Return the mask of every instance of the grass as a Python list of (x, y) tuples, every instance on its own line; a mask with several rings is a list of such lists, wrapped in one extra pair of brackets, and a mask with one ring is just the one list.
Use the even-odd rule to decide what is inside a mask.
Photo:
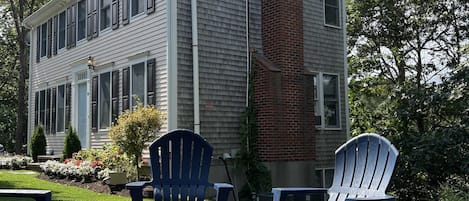
[[(132, 199), (130, 197), (126, 197), (114, 195), (96, 193), (96, 192), (72, 186), (66, 186), (61, 184), (45, 181), (37, 178), (38, 173), (29, 171), (20, 171), (0, 170), (0, 188), (25, 189), (31, 189), (50, 190), (52, 193), (52, 200), (57, 201), (59, 200), (64, 201), (121, 201), (128, 201)], [(27, 198), (1, 198), (0, 196), (0, 201), (29, 201), (34, 200)]]

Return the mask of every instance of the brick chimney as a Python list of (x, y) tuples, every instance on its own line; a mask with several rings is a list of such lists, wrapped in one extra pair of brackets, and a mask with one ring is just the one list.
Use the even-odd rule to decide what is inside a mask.
[(313, 80), (312, 76), (305, 74), (304, 65), (303, 13), (303, 1), (293, 0), (262, 0), (262, 40), (264, 56), (256, 54), (254, 89), (255, 104), (257, 109), (258, 129), (258, 151), (262, 161), (298, 161), (315, 159), (314, 117)]

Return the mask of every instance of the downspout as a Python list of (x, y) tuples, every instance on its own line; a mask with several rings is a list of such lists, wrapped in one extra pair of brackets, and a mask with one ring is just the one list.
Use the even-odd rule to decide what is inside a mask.
[(199, 106), (200, 106), (199, 99), (200, 101), (199, 86), (199, 66), (198, 43), (198, 38), (197, 15), (197, 0), (191, 0), (191, 7), (192, 29), (192, 41), (193, 69), (193, 93), (194, 115), (194, 132), (198, 134), (200, 134), (200, 110)]
[(348, 69), (347, 48), (347, 20), (345, 4), (345, 0), (344, 0), (342, 4), (342, 13), (343, 33), (343, 40), (344, 44), (343, 48), (344, 48), (343, 52), (344, 60), (344, 86), (345, 96), (345, 111), (346, 135), (347, 139), (351, 139), (350, 128), (350, 111), (348, 95)]
[(167, 49), (167, 61), (168, 87), (167, 93), (168, 97), (167, 103), (168, 105), (168, 109), (167, 113), (168, 117), (168, 130), (178, 129), (178, 111), (177, 103), (178, 105), (177, 94), (177, 89), (178, 91), (177, 82), (178, 71), (177, 68), (178, 67), (177, 60), (177, 2), (172, 0), (166, 0), (167, 9), (168, 29), (167, 36), (168, 40)]
[(245, 23), (246, 29), (246, 77), (247, 75), (246, 82), (246, 107), (250, 106), (249, 105), (249, 90), (250, 72), (250, 64), (251, 56), (250, 58), (249, 35), (249, 0), (246, 0), (246, 6), (245, 4), (246, 9), (245, 13), (246, 17)]

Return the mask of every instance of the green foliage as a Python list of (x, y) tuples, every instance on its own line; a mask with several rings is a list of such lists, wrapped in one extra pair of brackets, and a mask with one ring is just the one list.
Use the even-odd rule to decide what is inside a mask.
[(241, 148), (237, 162), (236, 160), (237, 165), (244, 169), (246, 174), (247, 182), (240, 190), (239, 195), (240, 201), (251, 201), (251, 192), (261, 193), (266, 192), (270, 192), (272, 184), (271, 181), (271, 174), (267, 167), (259, 160), (257, 149), (257, 138), (258, 134), (257, 125), (257, 114), (254, 105), (254, 101), (253, 82), (255, 74), (251, 70), (249, 90), (249, 105), (246, 109), (241, 118), (240, 128)]
[[(390, 138), (399, 150), (400, 154), (390, 189), (397, 195), (399, 200), (435, 200), (443, 197), (447, 190), (443, 189), (451, 177), (455, 176), (463, 178), (463, 183), (467, 186), (468, 163), (469, 147), (469, 75), (467, 39), (469, 35), (467, 27), (469, 23), (469, 2), (460, 0), (423, 1), (419, 0), (397, 1), (388, 0), (376, 1), (367, 1), (349, 0), (347, 4), (349, 45), (349, 91), (351, 127), (352, 135), (367, 132), (376, 132), (385, 134)], [(458, 191), (460, 187), (450, 186)]]
[(467, 175), (469, 175), (469, 131), (464, 128), (446, 128), (437, 130), (427, 133), (403, 133), (398, 135), (388, 136), (394, 145), (398, 148), (400, 153), (397, 164), (394, 177), (391, 183), (391, 190), (394, 191), (400, 200), (432, 200), (438, 198), (440, 184), (446, 183), (450, 182), (452, 177), (460, 177), (465, 185), (469, 185), (469, 181)]
[(66, 131), (66, 134), (64, 142), (64, 152), (63, 150), (64, 159), (73, 157), (72, 156), (74, 152), (75, 153), (81, 150), (81, 143), (77, 134), (76, 130), (73, 129), (71, 125), (72, 124), (69, 124)]
[(112, 125), (109, 132), (109, 136), (119, 148), (123, 152), (130, 156), (134, 157), (133, 165), (137, 167), (141, 158), (143, 149), (147, 147), (146, 143), (150, 142), (156, 139), (158, 136), (157, 132), (163, 124), (165, 116), (162, 112), (156, 109), (153, 105), (148, 106), (144, 106), (139, 101), (137, 105), (132, 110), (128, 110), (118, 116), (117, 125)]
[(42, 155), (46, 154), (46, 148), (47, 144), (45, 135), (44, 134), (44, 130), (42, 125), (40, 123), (35, 129), (32, 137), (31, 140), (30, 149), (31, 147), (31, 154), (33, 158), (34, 161), (38, 161), (37, 158), (38, 155)]
[(468, 181), (469, 179), (467, 174), (465, 178), (461, 177), (455, 176), (449, 178), (448, 181), (441, 185), (440, 184), (439, 201), (465, 201), (469, 200), (469, 185)]
[(122, 152), (117, 145), (111, 143), (109, 144), (105, 144), (102, 149), (90, 149), (82, 150), (77, 153), (75, 157), (76, 160), (99, 161), (103, 162), (102, 163), (103, 169), (107, 169), (115, 171), (120, 172), (126, 173), (127, 178), (129, 181), (137, 179), (137, 171), (136, 166), (132, 165), (133, 160), (133, 156), (129, 157), (127, 154)]

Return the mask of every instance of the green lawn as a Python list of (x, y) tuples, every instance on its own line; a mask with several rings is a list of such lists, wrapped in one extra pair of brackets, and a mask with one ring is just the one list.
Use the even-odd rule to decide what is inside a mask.
[[(51, 190), (52, 194), (52, 200), (71, 201), (127, 201), (131, 200), (130, 197), (125, 197), (113, 195), (96, 193), (92, 191), (76, 187), (59, 184), (46, 181), (37, 178), (35, 177), (39, 174), (34, 172), (28, 171), (18, 171), (0, 170), (0, 188), (27, 189), (36, 189)], [(12, 198), (0, 198), (0, 201), (29, 201), (34, 199)]]

